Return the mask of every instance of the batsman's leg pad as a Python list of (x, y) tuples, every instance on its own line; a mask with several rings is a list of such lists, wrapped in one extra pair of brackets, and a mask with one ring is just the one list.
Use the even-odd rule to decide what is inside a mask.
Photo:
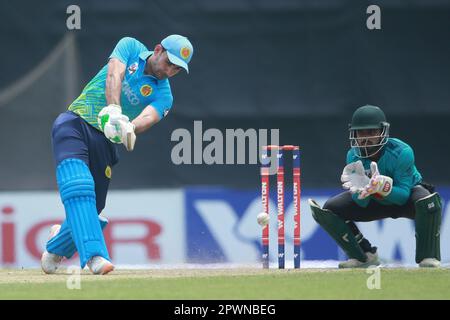
[(440, 232), (442, 208), (441, 200), (438, 193), (434, 193), (426, 197), (418, 200), (415, 202), (415, 214), (416, 258), (416, 263), (420, 263), (424, 258), (434, 258), (440, 261), (441, 260), (440, 249)]
[(311, 209), (312, 215), (316, 222), (320, 224), (325, 230), (337, 243), (343, 250), (349, 258), (356, 259), (363, 262), (367, 261), (367, 255), (363, 252), (350, 228), (345, 222), (345, 221), (329, 210), (322, 209), (313, 199), (308, 199)]
[(93, 178), (86, 164), (81, 160), (73, 158), (63, 160), (57, 167), (56, 174), (61, 198), (65, 208), (67, 221), (80, 258), (80, 264), (83, 269), (90, 257), (97, 256), (101, 256), (106, 259), (110, 260), (98, 218), (96, 206), (95, 186)]
[[(67, 220), (64, 220), (59, 231), (56, 236), (53, 237), (47, 242), (46, 249), (49, 252), (61, 256), (63, 256), (69, 259), (74, 255), (77, 249), (72, 237), (70, 229), (68, 225)], [(106, 218), (99, 215), (98, 217), (102, 231), (105, 228), (109, 221)]]

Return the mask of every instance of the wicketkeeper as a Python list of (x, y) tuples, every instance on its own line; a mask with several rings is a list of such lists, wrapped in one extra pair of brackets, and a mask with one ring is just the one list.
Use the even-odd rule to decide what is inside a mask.
[(361, 268), (380, 264), (377, 251), (362, 234), (354, 222), (358, 221), (365, 222), (378, 220), (386, 218), (398, 218), (403, 217), (415, 220), (416, 240), (416, 262), (421, 267), (440, 267), (440, 251), (441, 200), (439, 194), (434, 191), (434, 187), (424, 182), (415, 165), (413, 150), (409, 145), (398, 139), (389, 137), (389, 124), (386, 120), (384, 112), (376, 106), (367, 105), (357, 109), (354, 113), (349, 127), (351, 148), (347, 154), (347, 164), (343, 170), (341, 180), (343, 188), (349, 190), (329, 199), (322, 208), (313, 200), (309, 200), (313, 217), (337, 243), (347, 255), (349, 260), (340, 263), (338, 268)]
[(53, 152), (56, 165), (56, 174), (60, 195), (65, 208), (66, 220), (60, 225), (52, 226), (49, 240), (41, 259), (42, 270), (46, 273), (54, 273), (63, 259), (72, 257), (75, 252), (79, 253), (81, 269), (87, 265), (94, 274), (106, 274), (114, 269), (104, 239), (102, 230), (107, 224), (107, 220), (99, 215), (105, 206), (106, 196), (112, 172), (112, 168), (118, 161), (117, 144), (123, 144), (128, 151), (134, 150), (136, 135), (148, 129), (166, 116), (172, 105), (173, 99), (168, 78), (174, 76), (182, 69), (188, 70), (188, 66), (193, 54), (193, 48), (188, 38), (178, 35), (172, 35), (165, 38), (150, 51), (140, 42), (134, 38), (126, 37), (119, 41), (110, 56), (108, 62), (86, 86), (79, 97), (69, 106), (68, 111), (60, 114), (54, 123), (52, 131)]

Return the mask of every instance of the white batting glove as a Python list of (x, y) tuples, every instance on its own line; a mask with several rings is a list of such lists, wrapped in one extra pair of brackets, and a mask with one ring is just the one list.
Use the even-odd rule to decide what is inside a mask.
[(383, 197), (389, 195), (392, 190), (393, 184), (393, 179), (387, 176), (381, 175), (379, 174), (378, 167), (376, 162), (371, 162), (371, 169), (372, 177), (369, 182), (359, 194), (358, 199), (364, 199), (373, 194), (378, 194)]
[(360, 161), (353, 162), (349, 164), (344, 168), (341, 176), (341, 180), (343, 188), (349, 190), (352, 194), (361, 192), (365, 186), (369, 183), (370, 179), (366, 176), (362, 161), (358, 160)]
[[(127, 121), (128, 119), (126, 116), (122, 115), (122, 111), (120, 105), (111, 104), (106, 107), (103, 108), (99, 113), (97, 118), (99, 127), (100, 127), (103, 132), (105, 132), (105, 127), (107, 127), (108, 121), (110, 125), (112, 121), (114, 123), (116, 123), (120, 118), (125, 120), (125, 116)], [(117, 143), (119, 143), (116, 141), (112, 141)]]
[(135, 126), (130, 122), (128, 117), (122, 114), (120, 106), (116, 105), (109, 105), (101, 110), (98, 116), (98, 123), (101, 129), (104, 133), (106, 138), (108, 138), (111, 142), (120, 144), (121, 142), (125, 146), (128, 151), (132, 151), (134, 148), (136, 137), (134, 130), (135, 130)]

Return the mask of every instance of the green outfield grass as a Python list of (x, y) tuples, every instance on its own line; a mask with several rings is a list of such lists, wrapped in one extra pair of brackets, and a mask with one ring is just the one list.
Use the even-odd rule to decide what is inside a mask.
[(66, 286), (68, 275), (61, 273), (54, 275), (45, 275), (39, 270), (0, 270), (0, 299), (171, 299), (179, 300), (188, 299), (307, 299), (450, 299), (450, 269), (433, 270), (427, 269), (381, 269), (381, 288), (369, 290), (367, 286), (368, 278), (372, 275), (363, 270), (308, 269), (298, 270), (257, 270), (253, 269), (193, 270), (159, 270), (118, 270), (106, 276), (93, 276), (86, 273), (81, 274), (81, 289), (68, 290)]

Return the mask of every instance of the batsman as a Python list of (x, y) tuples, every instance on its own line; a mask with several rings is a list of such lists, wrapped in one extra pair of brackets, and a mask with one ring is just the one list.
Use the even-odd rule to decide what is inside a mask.
[(357, 109), (353, 114), (349, 129), (350, 149), (347, 154), (347, 164), (343, 170), (341, 180), (343, 188), (347, 190), (327, 200), (322, 209), (314, 200), (310, 199), (309, 203), (313, 217), (337, 243), (350, 259), (339, 264), (339, 268), (363, 268), (373, 265), (380, 265), (377, 250), (361, 233), (355, 222), (368, 222), (388, 218), (406, 218), (415, 220), (416, 253), (415, 258), (420, 267), (440, 267), (440, 250), (441, 198), (432, 185), (425, 183), (415, 165), (413, 148), (399, 139), (389, 137), (390, 125), (387, 121), (384, 112), (376, 106), (366, 105)]
[(168, 78), (174, 76), (183, 69), (188, 73), (188, 66), (193, 54), (193, 46), (187, 38), (179, 35), (170, 35), (155, 46), (153, 51), (149, 51), (146, 46), (134, 38), (126, 37), (119, 41), (110, 55), (107, 63), (86, 86), (79, 97), (70, 105), (67, 111), (59, 115), (53, 124), (52, 133), (53, 154), (56, 166), (56, 177), (61, 199), (64, 205), (66, 218), (61, 225), (51, 226), (50, 236), (41, 259), (41, 265), (44, 273), (54, 273), (64, 258), (70, 258), (78, 251), (82, 270), (87, 265), (93, 274), (106, 274), (114, 269), (105, 242), (102, 230), (109, 221), (100, 215), (105, 205), (106, 197), (113, 167), (119, 160), (117, 147), (121, 144), (130, 152), (134, 149), (137, 134), (144, 132), (164, 118), (172, 107), (173, 98)]

